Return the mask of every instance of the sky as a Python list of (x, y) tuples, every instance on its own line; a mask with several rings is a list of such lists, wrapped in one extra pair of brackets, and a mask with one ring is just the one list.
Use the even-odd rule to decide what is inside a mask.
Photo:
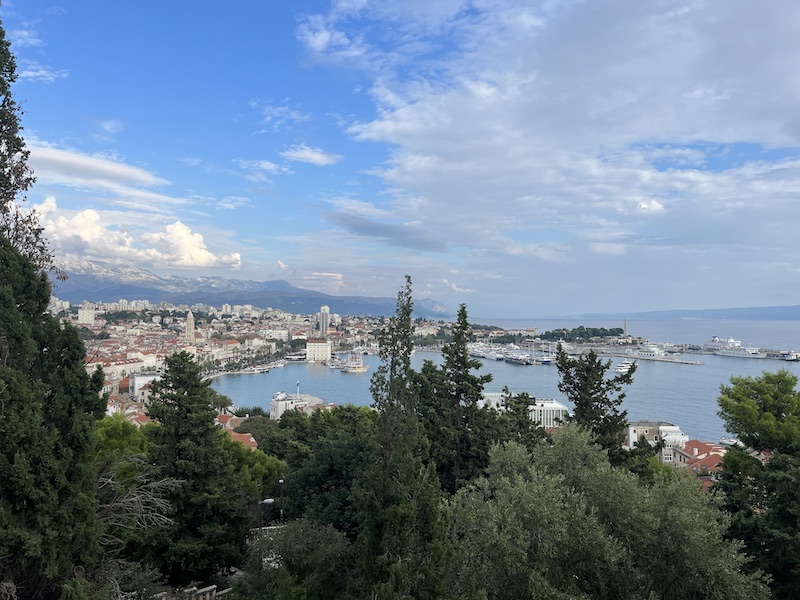
[(432, 298), (454, 310), (463, 302), (471, 315), (497, 318), (613, 312), (800, 304), (800, 5), (797, 1), (611, 0), (333, 0), (194, 2), (80, 0), (3, 0), (0, 15), (18, 65), (12, 93), (23, 106), (22, 124), (37, 182), (27, 195), (58, 258), (132, 264), (161, 275), (214, 276), (259, 280), (283, 279), (296, 286), (335, 295), (394, 296), (410, 274), (415, 298)]

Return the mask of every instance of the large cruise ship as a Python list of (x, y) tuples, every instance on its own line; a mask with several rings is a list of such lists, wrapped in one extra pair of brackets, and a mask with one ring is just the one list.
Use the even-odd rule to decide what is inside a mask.
[(767, 357), (767, 353), (761, 352), (759, 348), (749, 347), (743, 347), (741, 341), (730, 338), (723, 340), (719, 339), (717, 336), (713, 336), (710, 340), (706, 341), (703, 346), (704, 350), (711, 351), (714, 355), (747, 358), (753, 358), (762, 359)]

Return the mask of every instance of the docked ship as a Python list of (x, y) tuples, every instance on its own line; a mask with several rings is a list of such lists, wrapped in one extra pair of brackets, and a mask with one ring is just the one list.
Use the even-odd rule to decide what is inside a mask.
[(762, 359), (767, 357), (767, 354), (754, 347), (743, 347), (741, 341), (730, 338), (723, 340), (719, 339), (717, 336), (713, 336), (710, 340), (706, 341), (703, 346), (704, 350), (709, 351), (716, 355), (744, 358), (751, 358)]
[(366, 372), (369, 367), (363, 363), (362, 355), (357, 352), (350, 352), (346, 360), (340, 365), (339, 369), (341, 372), (354, 373), (359, 373)]

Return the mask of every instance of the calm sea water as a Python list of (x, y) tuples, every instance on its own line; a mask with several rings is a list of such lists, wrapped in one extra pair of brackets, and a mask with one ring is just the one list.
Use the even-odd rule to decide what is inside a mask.
[[(717, 413), (717, 398), (722, 384), (727, 384), (732, 376), (759, 376), (765, 371), (774, 372), (784, 368), (800, 377), (800, 364), (767, 359), (760, 360), (704, 355), (684, 355), (686, 359), (703, 361), (703, 365), (686, 365), (644, 361), (639, 361), (632, 385), (627, 388), (623, 408), (627, 410), (630, 420), (661, 420), (675, 423), (692, 438), (715, 441), (727, 434)], [(295, 392), (299, 383), (300, 392), (339, 404), (369, 405), (372, 401), (369, 390), (370, 377), (380, 362), (377, 356), (365, 356), (363, 361), (371, 367), (367, 373), (345, 373), (317, 364), (290, 364), (265, 374), (228, 375), (214, 380), (213, 388), (228, 396), (239, 406), (261, 406), (267, 410), (273, 394), (278, 391)], [(627, 320), (628, 333), (658, 342), (701, 343), (713, 335), (736, 338), (748, 346), (788, 350), (800, 350), (800, 321), (641, 321)], [(501, 391), (505, 385), (513, 392), (526, 392), (535, 397), (551, 397), (567, 403), (557, 388), (558, 376), (555, 365), (520, 366), (500, 361), (482, 361), (481, 373), (491, 372), (494, 380), (486, 386), (486, 391)], [(536, 327), (541, 331), (565, 327), (622, 327), (622, 323), (607, 321), (556, 321), (476, 320), (480, 323), (497, 325), (505, 328)], [(438, 362), (439, 354), (418, 351), (412, 358), (412, 367), (419, 369), (425, 359)]]

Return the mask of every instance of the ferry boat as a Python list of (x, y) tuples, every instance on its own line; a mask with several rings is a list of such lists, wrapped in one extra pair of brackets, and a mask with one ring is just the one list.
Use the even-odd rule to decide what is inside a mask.
[(767, 357), (767, 353), (761, 352), (759, 348), (749, 347), (743, 347), (741, 341), (730, 338), (723, 340), (719, 339), (717, 336), (713, 336), (710, 340), (706, 341), (703, 346), (705, 350), (710, 351), (714, 354), (720, 356), (728, 356), (733, 357), (762, 359)]

